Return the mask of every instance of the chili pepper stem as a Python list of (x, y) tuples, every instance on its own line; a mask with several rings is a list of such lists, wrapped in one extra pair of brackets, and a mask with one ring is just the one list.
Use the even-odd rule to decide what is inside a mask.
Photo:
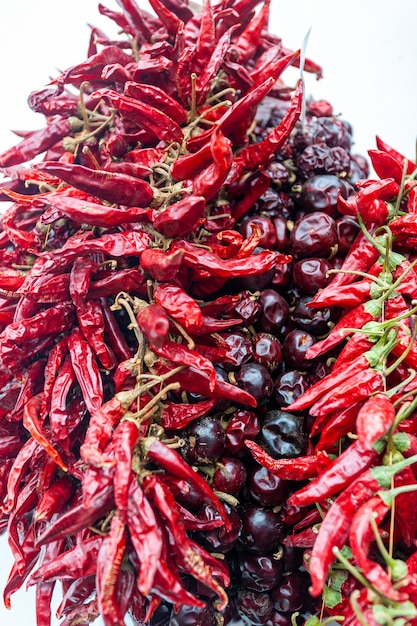
[(385, 596), (366, 579), (362, 574), (357, 567), (356, 567), (344, 556), (339, 548), (335, 547), (334, 546), (333, 551), (334, 556), (338, 559), (343, 566), (362, 586), (372, 590), (379, 596), (385, 600)]
[(190, 117), (190, 121), (194, 121), (196, 117), (197, 113), (196, 96), (196, 86), (197, 76), (195, 73), (191, 73), (191, 98)]
[[(412, 334), (412, 335), (408, 344), (406, 348), (402, 354), (398, 358), (390, 367), (384, 369), (383, 373), (386, 378), (395, 371), (401, 363), (405, 360), (412, 349), (417, 336), (417, 327), (415, 323)], [(412, 318), (415, 319), (415, 315), (413, 315)]]
[(352, 592), (350, 600), (352, 608), (354, 612), (359, 623), (363, 626), (368, 626), (366, 619), (363, 617), (361, 609), (357, 600), (359, 593), (360, 593), (358, 589), (356, 589)]

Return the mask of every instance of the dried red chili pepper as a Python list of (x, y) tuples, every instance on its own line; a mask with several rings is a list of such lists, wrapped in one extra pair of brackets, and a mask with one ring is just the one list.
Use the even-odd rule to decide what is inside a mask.
[(224, 522), (225, 528), (230, 529), (230, 521), (225, 511), (223, 506), (206, 481), (187, 464), (177, 452), (160, 441), (149, 437), (148, 439), (141, 442), (148, 458), (159, 465), (161, 468), (177, 477), (185, 480), (197, 490), (201, 495), (202, 499), (208, 503), (212, 504), (219, 513)]
[(23, 424), (33, 437), (46, 451), (56, 463), (63, 471), (67, 471), (69, 469), (58, 452), (51, 444), (44, 432), (43, 432), (39, 421), (41, 409), (41, 404), (43, 395), (41, 392), (29, 400), (24, 407), (23, 416)]
[(31, 575), (27, 585), (33, 585), (45, 581), (49, 582), (69, 579), (82, 578), (96, 573), (97, 567), (97, 558), (99, 551), (104, 539), (99, 535), (93, 535), (77, 542), (74, 547), (63, 551), (52, 560), (48, 560), (40, 565)]
[(221, 567), (221, 563), (212, 557), (201, 547), (187, 536), (175, 505), (174, 497), (161, 480), (155, 475), (147, 475), (143, 481), (145, 494), (151, 495), (154, 504), (169, 530), (171, 550), (174, 552), (176, 561), (181, 569), (200, 581), (217, 595), (220, 601), (219, 610), (225, 609), (228, 601), (226, 593), (215, 578), (219, 577), (223, 585), (229, 585), (229, 576), (227, 570)]
[(167, 314), (173, 318), (186, 329), (191, 331), (200, 326), (202, 321), (202, 313), (201, 309), (194, 299), (190, 296), (180, 287), (169, 284), (159, 284), (154, 291), (153, 296), (157, 304), (166, 310)]
[(102, 99), (116, 109), (120, 114), (136, 124), (157, 140), (164, 140), (168, 142), (177, 142), (181, 144), (183, 140), (183, 133), (181, 128), (175, 120), (156, 108), (130, 97), (121, 95), (115, 91), (107, 89), (99, 89), (92, 94), (93, 99)]
[(192, 350), (181, 344), (167, 340), (160, 345), (151, 345), (150, 347), (153, 352), (157, 355), (164, 358), (177, 365), (182, 365), (196, 368), (208, 377), (210, 392), (214, 391), (217, 379), (216, 371), (211, 361), (200, 354), (196, 351)]
[(231, 166), (233, 159), (232, 142), (223, 133), (220, 127), (216, 126), (212, 132), (210, 142), (210, 149), (212, 157), (212, 163), (194, 177), (192, 183), (193, 195), (203, 197), (208, 201), (212, 199), (217, 193), (225, 182)]
[(134, 294), (140, 294), (146, 283), (145, 276), (140, 266), (124, 269), (118, 269), (109, 273), (104, 277), (90, 284), (88, 294), (92, 298), (100, 298), (110, 296), (114, 296), (121, 291), (128, 292)]
[(81, 332), (78, 328), (74, 328), (68, 338), (68, 347), (72, 365), (85, 402), (88, 409), (91, 413), (99, 410), (103, 403), (103, 385), (99, 369), (91, 347), (87, 341), (82, 337)]
[(136, 317), (139, 327), (148, 341), (154, 346), (159, 347), (163, 345), (167, 339), (170, 326), (169, 318), (164, 308), (158, 304), (149, 304), (140, 311)]
[(211, 400), (202, 401), (195, 404), (190, 404), (165, 402), (161, 414), (161, 425), (167, 430), (178, 430), (183, 428), (189, 424), (193, 420), (208, 414), (211, 409), (215, 406), (216, 400), (210, 399)]
[[(108, 172), (107, 170), (91, 169), (78, 164), (46, 161), (38, 166), (61, 179), (74, 187), (108, 202), (133, 207), (148, 207), (153, 198), (153, 190), (147, 182), (129, 175), (118, 172)], [(68, 212), (71, 206), (66, 206)], [(89, 208), (90, 212), (95, 209)], [(60, 207), (59, 203), (55, 206)]]
[(142, 253), (141, 258), (141, 266), (142, 270), (151, 276), (155, 280), (159, 282), (165, 282), (172, 281), (176, 276), (181, 268), (183, 256), (182, 251), (178, 250), (172, 253), (156, 248), (149, 248)]
[(364, 448), (359, 440), (355, 440), (349, 447), (340, 454), (327, 469), (326, 469), (315, 479), (290, 496), (288, 501), (290, 505), (301, 506), (306, 506), (318, 502), (339, 492), (345, 493), (349, 488), (350, 484), (367, 469), (375, 465), (380, 456), (381, 447), (378, 452), (377, 445), (373, 448)]
[(18, 144), (8, 149), (0, 155), (0, 167), (5, 167), (22, 163), (31, 160), (35, 157), (51, 147), (66, 136), (72, 134), (73, 131), (81, 130), (83, 124), (81, 120), (71, 117), (72, 118), (56, 116), (44, 129), (35, 131), (25, 138)]
[(66, 474), (56, 479), (51, 485), (42, 495), (36, 507), (34, 514), (34, 518), (37, 523), (46, 519), (50, 519), (55, 513), (59, 513), (75, 492), (75, 484), (72, 478)]
[(170, 250), (184, 250), (184, 265), (195, 270), (202, 270), (207, 272), (209, 276), (223, 278), (235, 278), (245, 276), (252, 276), (262, 274), (273, 268), (278, 264), (290, 262), (291, 256), (267, 250), (262, 251), (244, 258), (236, 258), (222, 260), (216, 255), (204, 249), (199, 249), (190, 243), (184, 240), (172, 242)]
[(191, 194), (163, 209), (158, 213), (153, 221), (154, 228), (163, 235), (168, 238), (184, 237), (192, 232), (204, 212), (206, 205), (206, 198), (202, 195), (197, 195)]
[(332, 464), (325, 451), (324, 452), (301, 457), (288, 459), (286, 458), (278, 459), (274, 459), (262, 448), (254, 441), (248, 439), (244, 441), (246, 446), (250, 450), (253, 457), (259, 464), (267, 468), (269, 472), (285, 480), (305, 480), (310, 478), (314, 478), (322, 471)]
[(124, 86), (124, 91), (125, 95), (129, 96), (142, 101), (160, 110), (180, 125), (186, 123), (188, 115), (187, 111), (173, 98), (169, 95), (161, 88), (154, 85), (142, 83), (137, 83), (133, 81), (127, 81)]
[(126, 540), (125, 523), (117, 511), (111, 521), (109, 534), (102, 540), (97, 559), (97, 577), (96, 575), (98, 607), (105, 623), (122, 624), (124, 620), (124, 615), (118, 602), (117, 594), (119, 578), (121, 573), (122, 563), (126, 550)]
[[(275, 153), (285, 143), (299, 118), (301, 113), (302, 102), (304, 90), (302, 81), (300, 80), (297, 85), (293, 98), (287, 112), (277, 127), (267, 135), (267, 137), (258, 143), (250, 145), (242, 149), (235, 159), (236, 167), (234, 171), (240, 173), (245, 169), (256, 169), (261, 165), (265, 165), (273, 159)], [(237, 177), (235, 172), (235, 179)]]
[(140, 436), (140, 431), (138, 425), (134, 422), (130, 420), (124, 420), (117, 425), (111, 443), (111, 449), (117, 462), (115, 466), (114, 481), (114, 494), (116, 506), (120, 515), (125, 519), (128, 506), (129, 494), (129, 487), (132, 475), (132, 466), (133, 452)]

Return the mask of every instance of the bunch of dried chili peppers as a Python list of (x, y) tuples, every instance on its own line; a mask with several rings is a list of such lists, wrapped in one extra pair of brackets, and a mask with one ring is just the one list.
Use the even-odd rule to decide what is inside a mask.
[[(415, 420), (415, 166), (380, 141), (369, 157), (380, 180), (369, 180), (366, 160), (351, 154), (352, 129), (323, 101), (306, 100), (302, 78), (289, 87), (280, 77), (289, 65), (300, 65), (300, 51), (290, 51), (268, 29), (269, 0), (224, 0), (195, 12), (185, 0), (151, 0), (152, 14), (130, 0), (118, 0), (120, 13), (98, 6), (122, 31), (117, 42), (93, 27), (86, 61), (64, 71), (45, 88), (29, 95), (29, 107), (46, 117), (46, 129), (26, 133), (19, 143), (0, 155), (1, 200), (11, 202), (0, 224), (0, 530), (6, 533), (15, 561), (2, 597), (9, 608), (14, 591), (25, 585), (36, 585), (36, 626), (50, 626), (52, 593), (59, 582), (63, 597), (56, 611), (63, 626), (88, 625), (100, 615), (106, 625), (195, 626), (227, 625), (240, 618), (247, 624), (286, 625), (344, 617), (346, 624), (412, 623), (415, 618)], [(303, 69), (321, 75), (321, 69), (307, 58)]]

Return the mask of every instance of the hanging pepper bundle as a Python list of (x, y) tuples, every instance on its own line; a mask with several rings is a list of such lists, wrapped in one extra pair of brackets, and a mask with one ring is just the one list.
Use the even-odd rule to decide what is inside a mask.
[[(100, 615), (106, 626), (122, 626), (128, 618), (137, 626), (226, 625), (241, 617), (247, 624), (303, 623), (342, 614), (354, 624), (359, 610), (413, 619), (414, 581), (414, 389), (415, 208), (414, 167), (380, 140), (369, 156), (381, 181), (368, 180), (368, 162), (351, 151), (351, 126), (334, 114), (330, 103), (306, 99), (303, 70), (321, 76), (321, 68), (268, 31), (269, 1), (209, 2), (196, 11), (184, 0), (151, 0), (152, 14), (130, 0), (119, 0), (120, 13), (98, 6), (120, 29), (120, 42), (93, 28), (86, 61), (69, 68), (28, 98), (30, 108), (46, 117), (46, 129), (25, 134), (19, 143), (0, 155), (1, 200), (9, 202), (0, 226), (0, 527), (7, 535), (14, 562), (2, 597), (10, 609), (14, 592), (24, 585), (36, 586), (36, 626), (50, 626), (52, 593), (60, 581), (63, 595), (56, 612), (63, 626), (88, 625)], [(318, 602), (335, 555), (331, 549), (348, 550), (345, 594)], [(283, 82), (283, 71), (302, 62), (303, 66), (290, 86)], [(356, 503), (352, 528), (347, 527), (347, 504)], [(387, 568), (373, 552), (376, 541)], [(304, 548), (313, 548), (310, 568)], [(359, 583), (350, 573), (361, 567)], [(330, 283), (330, 270), (340, 271)]]

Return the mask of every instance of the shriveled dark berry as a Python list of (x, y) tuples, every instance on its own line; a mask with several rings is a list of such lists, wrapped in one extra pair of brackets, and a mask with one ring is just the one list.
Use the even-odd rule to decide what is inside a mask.
[(324, 288), (330, 281), (331, 277), (328, 273), (332, 267), (329, 261), (325, 259), (316, 257), (301, 259), (293, 263), (292, 268), (292, 275), (294, 283), (302, 293), (314, 295), (319, 290)]
[(243, 440), (247, 439), (254, 440), (260, 431), (260, 421), (258, 416), (255, 412), (246, 410), (238, 409), (233, 413), (230, 421), (226, 428), (226, 450), (228, 453), (238, 457), (244, 457), (249, 455), (248, 449), (245, 445)]
[(273, 604), (270, 597), (267, 593), (258, 592), (247, 589), (241, 589), (238, 593), (236, 601), (236, 607), (240, 615), (247, 623), (257, 625), (266, 624), (273, 610)]
[(256, 591), (263, 592), (268, 591), (277, 586), (282, 575), (283, 567), (282, 552), (279, 551), (275, 552), (270, 552), (261, 554), (246, 552), (241, 553), (239, 561), (240, 575), (241, 583), (242, 587)]
[(288, 483), (284, 480), (273, 474), (266, 468), (262, 466), (256, 466), (251, 472), (248, 477), (247, 487), (250, 497), (262, 506), (275, 506), (282, 503), (288, 493)]
[(216, 491), (225, 492), (237, 497), (246, 481), (246, 472), (245, 465), (239, 459), (228, 456), (223, 456), (220, 460), (217, 469), (213, 475), (212, 484), (212, 488)]
[(202, 608), (183, 604), (178, 611), (173, 610), (169, 623), (169, 626), (212, 626), (216, 623), (215, 610), (213, 604), (208, 603)]
[(272, 373), (278, 368), (282, 361), (283, 355), (281, 344), (277, 337), (269, 333), (264, 333), (260, 332), (255, 334), (252, 338), (252, 340), (254, 351), (253, 358), (254, 362), (264, 366)]
[(309, 380), (306, 374), (297, 370), (288, 370), (288, 369), (274, 379), (274, 385), (273, 398), (279, 408), (288, 406), (298, 398), (303, 393), (309, 388)]
[(249, 362), (242, 365), (236, 375), (236, 382), (243, 390), (251, 394), (257, 401), (259, 406), (267, 402), (272, 393), (273, 388), (273, 384), (271, 376), (267, 368), (255, 362)]
[(305, 451), (308, 442), (308, 438), (305, 426), (305, 418), (286, 411), (273, 409), (267, 412), (262, 424), (261, 431), (257, 438), (258, 443), (267, 450), (272, 457), (277, 459), (282, 457), (287, 458), (291, 458), (301, 456)]
[(184, 457), (189, 463), (198, 465), (212, 463), (218, 460), (223, 454), (225, 445), (226, 437), (224, 429), (220, 421), (213, 417), (208, 416), (200, 418), (191, 423), (183, 434), (185, 445), (181, 450)]
[(313, 335), (301, 329), (294, 329), (285, 338), (283, 344), (283, 350), (285, 362), (288, 368), (303, 370), (309, 370), (313, 365), (312, 361), (306, 358), (306, 353), (309, 348), (315, 344), (315, 340)]
[(244, 547), (251, 551), (262, 553), (273, 550), (280, 544), (283, 537), (283, 525), (279, 513), (270, 508), (249, 504), (242, 516), (242, 528), (240, 540)]
[(326, 213), (319, 211), (315, 211), (305, 215), (296, 222), (290, 236), (291, 246), (291, 250), (298, 258), (319, 257), (327, 258), (331, 255), (338, 241), (335, 220)]

